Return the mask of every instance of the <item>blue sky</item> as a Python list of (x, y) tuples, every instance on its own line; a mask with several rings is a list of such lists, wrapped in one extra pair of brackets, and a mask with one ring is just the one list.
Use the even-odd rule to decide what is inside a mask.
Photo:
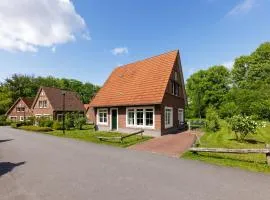
[[(29, 0), (22, 0), (22, 5), (17, 5), (16, 0), (9, 0), (8, 3), (0, 3), (0, 27), (5, 27), (0, 30), (0, 81), (14, 73), (72, 78), (90, 82), (101, 85), (116, 66), (128, 63), (175, 49), (180, 49), (185, 79), (196, 70), (206, 68), (212, 65), (221, 64), (231, 65), (234, 58), (252, 52), (261, 43), (270, 40), (270, 0), (169, 0), (165, 1), (149, 0), (138, 0), (134, 1), (120, 0), (113, 1), (109, 0), (77, 0), (72, 2), (68, 0), (47, 0), (46, 5), (43, 1)], [(13, 2), (13, 6), (9, 6)]]

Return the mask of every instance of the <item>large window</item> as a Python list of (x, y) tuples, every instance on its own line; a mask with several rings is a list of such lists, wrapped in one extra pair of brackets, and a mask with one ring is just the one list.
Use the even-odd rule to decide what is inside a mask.
[(47, 100), (40, 100), (39, 103), (39, 108), (47, 108)]
[(126, 118), (127, 116), (126, 122), (126, 126), (129, 127), (141, 127), (150, 128), (154, 128), (154, 108), (152, 107), (147, 107), (145, 108), (127, 108), (127, 113)]
[(165, 107), (165, 128), (168, 128), (173, 127), (173, 108), (171, 107)]
[(98, 117), (97, 115), (98, 123), (99, 124), (104, 125), (108, 125), (108, 109), (98, 109), (98, 114), (97, 112)]

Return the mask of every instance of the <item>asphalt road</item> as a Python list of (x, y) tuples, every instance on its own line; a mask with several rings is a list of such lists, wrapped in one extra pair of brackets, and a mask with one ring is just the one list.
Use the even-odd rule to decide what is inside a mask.
[(0, 200), (11, 200), (9, 199), (23, 200), (27, 199), (34, 200), (104, 200), (108, 199), (123, 200), (167, 200), (178, 199), (185, 200), (220, 200), (227, 199), (232, 200), (236, 199), (251, 200), (270, 199), (270, 176), (262, 174), (243, 171), (237, 169), (218, 167), (198, 162), (178, 159), (142, 152), (137, 152), (133, 150), (111, 147), (50, 136), (26, 132), (4, 127), (0, 127)]

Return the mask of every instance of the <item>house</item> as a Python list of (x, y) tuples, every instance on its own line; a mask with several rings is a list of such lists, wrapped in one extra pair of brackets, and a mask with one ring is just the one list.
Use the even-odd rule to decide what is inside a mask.
[(31, 107), (34, 100), (34, 98), (20, 97), (15, 102), (6, 113), (7, 118), (12, 121), (23, 121), (29, 117), (33, 115), (32, 112)]
[(93, 109), (97, 129), (107, 131), (112, 130), (116, 130), (120, 132), (129, 133), (139, 129), (144, 129), (146, 135), (159, 136), (178, 131), (179, 126), (184, 120), (184, 108), (187, 102), (179, 50), (169, 52), (119, 67), (114, 70), (102, 87), (90, 103), (90, 105)]
[(80, 100), (79, 95), (75, 92), (62, 90), (62, 89), (50, 87), (40, 87), (40, 89), (39, 89), (32, 105), (33, 115), (38, 118), (41, 117), (47, 117), (54, 120), (61, 120), (63, 116), (63, 110), (65, 110), (65, 112), (78, 112), (84, 115), (85, 114), (85, 110), (84, 105)]

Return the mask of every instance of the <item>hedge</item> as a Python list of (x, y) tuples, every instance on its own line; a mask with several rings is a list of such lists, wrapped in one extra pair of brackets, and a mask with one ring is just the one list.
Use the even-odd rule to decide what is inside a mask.
[(45, 127), (31, 126), (22, 126), (18, 128), (20, 129), (29, 131), (42, 132), (46, 132), (53, 131), (53, 129), (49, 127)]

